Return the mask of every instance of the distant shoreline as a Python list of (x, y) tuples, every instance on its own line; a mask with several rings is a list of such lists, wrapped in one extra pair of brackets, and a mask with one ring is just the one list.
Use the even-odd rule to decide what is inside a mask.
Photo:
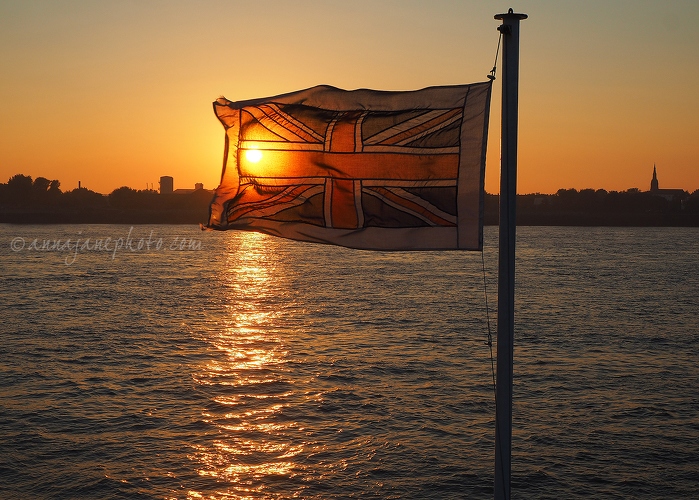
[[(62, 193), (59, 181), (31, 177), (18, 174), (10, 179), (7, 184), (0, 184), (0, 223), (27, 224), (208, 224), (209, 209), (214, 193), (198, 184), (195, 189), (163, 194), (153, 190), (138, 191), (127, 187), (118, 188), (108, 195), (103, 195), (82, 187)], [(582, 190), (562, 189), (551, 195), (538, 193), (517, 195), (517, 224), (521, 226), (636, 227), (699, 227), (699, 190), (692, 193), (680, 190), (659, 190), (655, 184), (649, 192), (633, 188), (623, 192), (587, 189)], [(499, 196), (486, 193), (482, 197), (484, 225), (498, 225)], [(455, 214), (456, 207), (444, 206), (447, 213)]]

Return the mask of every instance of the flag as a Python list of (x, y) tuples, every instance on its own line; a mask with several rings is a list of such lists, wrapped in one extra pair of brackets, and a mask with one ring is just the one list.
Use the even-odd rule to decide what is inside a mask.
[(327, 86), (320, 86), (274, 97), (234, 102), (221, 98), (214, 102), (214, 111), (226, 130), (223, 174), (210, 208), (209, 228), (251, 230), (298, 240), (377, 250), (478, 250), (482, 248), (484, 173), (491, 81), (466, 85), (431, 87), (415, 91), (388, 92), (363, 89), (347, 91)]

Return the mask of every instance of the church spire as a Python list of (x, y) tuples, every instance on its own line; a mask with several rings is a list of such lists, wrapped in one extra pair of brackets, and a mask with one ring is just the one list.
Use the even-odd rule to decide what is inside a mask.
[(653, 175), (651, 183), (650, 191), (658, 191), (659, 187), (657, 176), (656, 168), (656, 164), (654, 163)]

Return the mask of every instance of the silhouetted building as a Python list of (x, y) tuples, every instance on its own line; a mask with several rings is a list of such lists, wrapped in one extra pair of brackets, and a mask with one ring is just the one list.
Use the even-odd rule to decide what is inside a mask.
[(173, 193), (174, 181), (173, 177), (169, 176), (161, 176), (159, 184), (160, 184), (160, 194), (169, 194)]
[(656, 192), (659, 190), (659, 186), (657, 176), (656, 166), (654, 163), (653, 176), (651, 182), (650, 192)]
[(188, 189), (180, 188), (173, 191), (174, 194), (189, 194), (201, 191), (205, 191), (209, 192), (208, 190), (204, 190), (203, 187), (203, 183), (195, 183), (195, 188), (193, 189)]
[(669, 201), (672, 201), (676, 199), (682, 200), (688, 196), (687, 192), (681, 189), (660, 189), (658, 180), (657, 175), (656, 165), (654, 163), (653, 176), (651, 182), (650, 189), (650, 193), (654, 195), (662, 197)]

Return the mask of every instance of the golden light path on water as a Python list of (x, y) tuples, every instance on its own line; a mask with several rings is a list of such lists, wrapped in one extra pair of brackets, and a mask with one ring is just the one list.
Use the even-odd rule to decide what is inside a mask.
[[(256, 233), (238, 233), (235, 238), (228, 238), (228, 245), (225, 281), (226, 301), (223, 327), (217, 332), (211, 332), (210, 343), (221, 355), (204, 366), (194, 379), (205, 388), (209, 386), (215, 406), (204, 413), (203, 420), (214, 427), (218, 434), (210, 447), (197, 447), (196, 458), (201, 465), (198, 473), (202, 476), (210, 476), (226, 484), (227, 492), (218, 492), (216, 498), (258, 498), (265, 487), (265, 479), (271, 476), (288, 476), (294, 467), (293, 458), (303, 451), (303, 444), (293, 444), (287, 433), (299, 424), (278, 417), (290, 404), (292, 380), (284, 375), (289, 356), (282, 343), (276, 323), (282, 313), (278, 306), (285, 298), (285, 275), (283, 263), (270, 244), (270, 239)], [(190, 491), (191, 498), (202, 497), (199, 493)]]

